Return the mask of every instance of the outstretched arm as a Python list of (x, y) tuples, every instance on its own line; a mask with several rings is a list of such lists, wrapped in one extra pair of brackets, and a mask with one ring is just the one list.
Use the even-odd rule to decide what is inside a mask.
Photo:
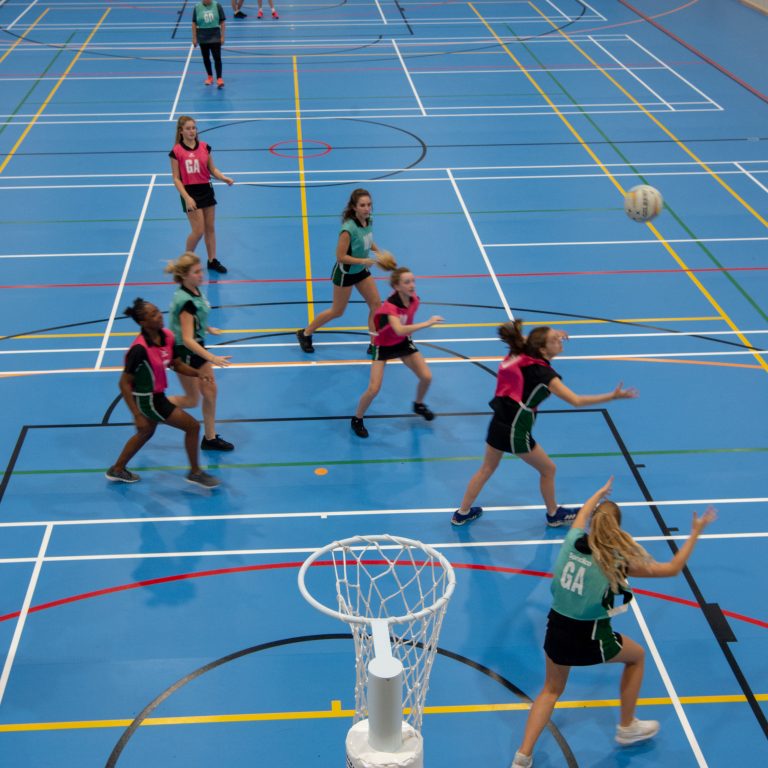
[(690, 535), (684, 544), (675, 554), (670, 561), (663, 563), (653, 561), (645, 563), (631, 564), (628, 570), (628, 576), (653, 577), (665, 577), (677, 575), (682, 570), (690, 556), (701, 533), (706, 527), (717, 518), (716, 508), (710, 506), (700, 517), (694, 512)]
[(390, 315), (388, 319), (390, 325), (399, 336), (408, 336), (415, 332), (432, 326), (443, 321), (442, 316), (431, 316), (428, 321), (406, 325), (401, 322), (399, 317)]
[(580, 509), (571, 526), (575, 528), (585, 529), (590, 519), (592, 514), (601, 501), (608, 497), (612, 491), (613, 476), (611, 476), (606, 483), (589, 498)]
[(548, 386), (551, 392), (569, 404), (575, 407), (583, 407), (605, 403), (617, 399), (621, 399), (636, 398), (639, 393), (635, 388), (623, 388), (623, 382), (620, 382), (612, 392), (592, 395), (580, 395), (574, 392), (570, 389), (558, 378), (553, 378)]

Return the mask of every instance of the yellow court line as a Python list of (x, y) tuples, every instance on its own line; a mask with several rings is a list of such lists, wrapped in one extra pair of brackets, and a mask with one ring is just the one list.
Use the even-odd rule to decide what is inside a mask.
[(691, 150), (670, 130), (642, 104), (635, 99), (611, 74), (602, 67), (567, 34), (557, 27), (551, 19), (533, 3), (529, 0), (528, 4), (563, 37), (574, 47), (597, 69), (685, 152), (689, 156), (701, 167), (709, 173), (713, 178), (768, 229), (768, 221), (750, 205), (723, 179)]
[(85, 41), (79, 49), (77, 53), (58, 80), (32, 119), (28, 124), (0, 166), (0, 173), (2, 173), (40, 116), (47, 107), (60, 86), (66, 78), (88, 45), (111, 10), (111, 8), (107, 8)]
[[(354, 709), (341, 709), (341, 701), (334, 700), (329, 710), (273, 712), (148, 718), (142, 721), (141, 726), (240, 723), (264, 721), (278, 721), (316, 719), (349, 718), (354, 717)], [(68, 721), (32, 723), (13, 723), (0, 725), (0, 733), (128, 727), (133, 721), (129, 718), (108, 720)], [(527, 711), (531, 705), (526, 702), (475, 705), (428, 706), (424, 708), (424, 714), (453, 714), (486, 713), (510, 711)], [(688, 705), (746, 703), (746, 697), (742, 694), (723, 695), (679, 697), (680, 704)], [(556, 709), (593, 708), (619, 708), (620, 699), (560, 701), (555, 705)], [(672, 706), (672, 700), (666, 697), (638, 699), (638, 706)], [(758, 701), (768, 701), (768, 694), (757, 694), (754, 698)]]
[[(614, 185), (623, 197), (626, 192), (621, 184), (591, 148), (572, 124), (554, 103), (522, 63), (496, 33), (470, 1), (469, 6), (498, 43), (506, 52), (583, 148)], [(753, 346), (698, 279), (695, 275), (651, 222), (645, 222), (647, 226), (695, 285), (742, 342), (748, 346)], [(768, 373), (768, 364), (758, 353), (752, 352), (753, 355), (763, 369)], [(555, 25), (529, 0), (529, 4), (546, 20), (554, 27)], [(682, 146), (681, 142), (656, 121), (664, 130)], [(562, 31), (557, 31), (575, 45)], [(695, 155), (688, 153), (699, 162)]]
[(303, 139), (301, 119), (299, 89), (297, 55), (292, 56), (293, 69), (298, 155), (303, 237), (305, 260), (305, 279), (307, 300), (308, 322), (312, 322), (314, 318), (314, 307), (310, 250), (305, 176)]
[(2, 63), (15, 48), (23, 42), (26, 36), (42, 19), (46, 15), (50, 9), (46, 8), (40, 15), (24, 32), (4, 54), (0, 58), (0, 63)]
[[(585, 319), (579, 320), (556, 320), (552, 324), (561, 325), (575, 325), (621, 323), (691, 322), (708, 321), (719, 321), (723, 319), (718, 316), (695, 316), (691, 317), (672, 317), (628, 318), (613, 320)], [(102, 338), (103, 333), (44, 334), (27, 334), (12, 336), (0, 336), (0, 341), (7, 339), (16, 339), (20, 340), (33, 339)], [(264, 328), (222, 329), (222, 334), (266, 333), (293, 332), (296, 328)], [(439, 328), (483, 328), (500, 326), (499, 321), (490, 323), (459, 323), (455, 324), (445, 323), (441, 324)], [(368, 326), (334, 326), (318, 329), (318, 333), (345, 331), (368, 331)], [(541, 326), (551, 324), (548, 320), (523, 322), (524, 326)], [(136, 332), (112, 332), (110, 337), (134, 337)]]

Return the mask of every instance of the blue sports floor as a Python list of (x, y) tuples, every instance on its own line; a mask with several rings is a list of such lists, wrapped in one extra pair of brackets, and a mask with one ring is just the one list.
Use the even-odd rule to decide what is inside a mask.
[[(733, 0), (557, 0), (450, 2), (363, 0), (278, 4), (280, 20), (258, 19), (251, 0), (245, 21), (227, 20), (223, 90), (204, 88), (200, 55), (190, 46), (191, 1), (0, 0), (0, 354), (2, 403), (0, 511), (0, 765), (16, 768), (340, 766), (353, 703), (354, 655), (346, 627), (312, 610), (297, 593), (297, 567), (314, 548), (353, 534), (391, 532), (433, 543), (456, 565), (458, 582), (442, 632), (424, 722), (427, 768), (507, 768), (521, 739), (527, 701), (543, 684), (543, 639), (551, 569), (564, 531), (545, 527), (535, 473), (516, 459), (505, 461), (479, 498), (487, 514), (470, 527), (453, 530), (448, 521), (481, 457), (497, 363), (504, 352), (494, 328), (512, 316), (565, 329), (571, 337), (555, 366), (575, 392), (605, 392), (621, 381), (640, 389), (640, 398), (577, 412), (551, 397), (537, 422), (536, 438), (557, 462), (560, 503), (578, 505), (612, 474), (627, 528), (660, 560), (688, 533), (692, 511), (714, 504), (719, 512), (680, 578), (638, 581), (635, 609), (614, 622), (649, 651), (639, 715), (663, 723), (657, 739), (623, 751), (614, 744), (619, 668), (577, 669), (536, 752), (536, 767), (765, 766), (768, 762), (768, 594), (765, 589), (768, 347), (768, 18)], [(173, 288), (162, 268), (182, 251), (188, 230), (168, 168), (175, 119), (193, 115), (219, 166), (237, 185), (216, 187), (219, 255), (230, 271), (205, 287), (231, 368), (219, 370), (219, 430), (237, 450), (206, 457), (223, 486), (213, 493), (185, 484), (181, 434), (163, 426), (132, 464), (142, 482), (116, 488), (103, 477), (133, 428), (116, 386), (125, 350), (138, 330), (121, 312), (139, 295), (167, 308)], [(415, 337), (435, 376), (427, 401), (439, 416), (430, 424), (410, 414), (415, 379), (402, 365), (388, 365), (383, 390), (365, 419), (372, 437), (363, 442), (350, 433), (349, 418), (368, 379), (366, 309), (357, 296), (342, 318), (316, 335), (316, 355), (303, 355), (292, 335), (331, 300), (330, 274), (342, 207), (358, 185), (373, 194), (376, 240), (416, 273), (423, 318), (439, 313), (447, 321)], [(662, 189), (667, 208), (652, 225), (635, 224), (622, 213), (622, 191), (643, 181)], [(330, 574), (316, 570), (317, 589), (331, 594)]]

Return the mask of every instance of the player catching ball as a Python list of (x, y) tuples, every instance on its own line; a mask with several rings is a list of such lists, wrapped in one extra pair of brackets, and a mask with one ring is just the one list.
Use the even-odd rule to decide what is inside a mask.
[[(357, 289), (367, 303), (369, 310), (368, 324), (371, 335), (375, 333), (373, 322), (373, 315), (382, 303), (378, 289), (369, 269), (376, 264), (389, 271), (395, 265), (390, 253), (381, 260), (379, 248), (373, 241), (372, 226), (372, 197), (366, 189), (358, 188), (353, 191), (342, 213), (342, 224), (336, 248), (336, 262), (332, 271), (333, 295), (332, 306), (319, 314), (309, 325), (295, 332), (302, 350), (306, 353), (314, 353), (312, 337), (315, 331), (334, 319), (343, 315), (349, 302), (353, 286)], [(377, 258), (369, 256), (372, 250)]]
[(443, 317), (433, 316), (425, 322), (414, 323), (415, 314), (420, 302), (415, 290), (415, 277), (407, 267), (400, 267), (393, 270), (390, 277), (390, 283), (395, 292), (375, 311), (373, 322), (377, 332), (374, 337), (369, 385), (361, 397), (355, 415), (351, 420), (351, 426), (357, 437), (366, 438), (370, 435), (363, 421), (364, 414), (380, 390), (387, 361), (399, 359), (414, 372), (418, 379), (416, 396), (412, 411), (428, 421), (434, 420), (435, 414), (422, 402), (431, 384), (432, 376), (422, 354), (418, 351), (410, 337), (413, 333), (441, 322)]
[(627, 610), (633, 595), (626, 577), (665, 577), (677, 575), (686, 564), (702, 531), (716, 519), (716, 510), (710, 507), (699, 517), (694, 511), (690, 536), (668, 562), (657, 562), (621, 528), (621, 509), (614, 503), (605, 499), (611, 492), (613, 477), (579, 509), (561, 548), (555, 565), (551, 588), (553, 599), (545, 637), (546, 675), (544, 686), (530, 709), (522, 742), (510, 768), (531, 768), (533, 764), (533, 749), (566, 685), (572, 666), (587, 666), (605, 663), (624, 664), (620, 685), (620, 714), (614, 740), (621, 746), (628, 746), (652, 738), (661, 727), (656, 720), (637, 720), (635, 713), (644, 670), (644, 650), (637, 642), (612, 630), (610, 617)]

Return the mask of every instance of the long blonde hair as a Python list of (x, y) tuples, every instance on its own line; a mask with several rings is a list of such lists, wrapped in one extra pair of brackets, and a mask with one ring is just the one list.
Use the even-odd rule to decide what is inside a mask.
[(196, 121), (192, 116), (183, 115), (178, 118), (176, 126), (175, 135), (174, 145), (182, 143), (182, 131), (183, 127), (186, 122), (191, 121), (196, 123)]
[(620, 586), (626, 586), (626, 571), (631, 564), (647, 562), (652, 559), (646, 550), (634, 541), (630, 535), (621, 529), (621, 510), (613, 501), (603, 501), (595, 510), (592, 516), (588, 536), (588, 544), (593, 558), (607, 577), (612, 591), (618, 594)]
[(168, 261), (167, 265), (163, 271), (172, 274), (174, 281), (181, 284), (192, 268), (201, 263), (199, 257), (193, 252), (187, 251), (182, 254), (174, 261)]

